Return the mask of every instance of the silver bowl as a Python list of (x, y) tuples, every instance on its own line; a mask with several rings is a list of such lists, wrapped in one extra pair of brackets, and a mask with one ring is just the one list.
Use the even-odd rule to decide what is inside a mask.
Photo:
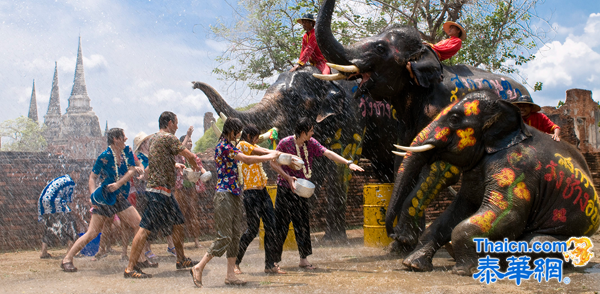
[(277, 159), (277, 162), (282, 165), (288, 165), (292, 163), (292, 156), (291, 154), (283, 153), (282, 154), (281, 153)]
[(305, 179), (297, 179), (295, 184), (296, 188), (295, 193), (299, 196), (305, 198), (310, 198), (313, 194), (315, 189), (315, 185), (311, 182)]
[(203, 182), (208, 182), (212, 177), (212, 173), (210, 171), (206, 171), (205, 173), (201, 175), (200, 180)]
[(189, 181), (193, 183), (196, 183), (201, 177), (201, 172), (196, 172), (189, 168), (187, 168), (183, 170), (183, 174), (185, 178)]

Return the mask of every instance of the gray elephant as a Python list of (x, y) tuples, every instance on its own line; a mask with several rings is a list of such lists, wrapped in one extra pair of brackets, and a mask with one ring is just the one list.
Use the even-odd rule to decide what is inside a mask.
[(530, 248), (535, 241), (560, 240), (566, 241), (570, 236), (593, 236), (600, 224), (599, 208), (600, 204), (589, 169), (581, 153), (573, 146), (567, 143), (554, 141), (550, 136), (524, 124), (518, 108), (510, 103), (499, 99), (494, 92), (482, 91), (469, 94), (462, 100), (449, 105), (426, 127), (420, 132), (409, 147), (399, 146), (408, 152), (400, 168), (395, 184), (395, 192), (401, 198), (409, 198), (402, 210), (401, 219), (421, 212), (420, 204), (432, 201), (426, 195), (428, 190), (441, 188), (439, 181), (430, 176), (423, 180), (417, 180), (422, 169), (441, 170), (444, 178), (450, 178), (462, 171), (463, 176), (461, 188), (452, 204), (428, 227), (420, 238), (417, 247), (403, 262), (407, 267), (418, 270), (432, 270), (432, 256), (439, 248), (451, 240), (457, 262), (453, 270), (455, 274), (470, 275), (476, 270), (478, 257), (473, 239), (477, 237), (493, 240), (523, 240), (529, 242)]
[[(217, 112), (221, 112), (230, 117), (240, 118), (244, 123), (254, 123), (262, 132), (274, 126), (278, 128), (280, 137), (292, 135), (297, 121), (302, 117), (308, 117), (316, 121), (314, 137), (332, 151), (356, 162), (362, 157), (370, 159), (381, 182), (389, 182), (393, 181), (394, 157), (390, 150), (393, 144), (397, 143), (398, 123), (394, 116), (394, 111), (388, 103), (372, 100), (365, 94), (353, 100), (353, 93), (358, 87), (357, 81), (346, 81), (332, 82), (315, 79), (312, 74), (321, 72), (312, 66), (308, 66), (293, 72), (283, 72), (267, 90), (261, 101), (251, 109), (246, 111), (237, 111), (230, 107), (217, 91), (208, 85), (200, 82), (194, 82), (194, 87), (203, 91)], [(351, 172), (344, 166), (339, 166), (329, 160), (316, 160), (314, 168), (315, 172), (312, 180), (319, 186), (324, 180), (328, 182), (327, 200), (328, 204), (327, 215), (326, 239), (339, 240), (346, 240), (345, 227), (346, 198)]]

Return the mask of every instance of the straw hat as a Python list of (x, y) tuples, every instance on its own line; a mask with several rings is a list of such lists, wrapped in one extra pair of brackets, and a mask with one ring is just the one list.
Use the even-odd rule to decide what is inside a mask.
[(460, 23), (451, 21), (446, 21), (443, 26), (443, 30), (447, 33), (445, 34), (449, 34), (449, 30), (451, 26), (455, 26), (459, 28), (461, 30), (461, 34), (460, 39), (464, 41), (465, 40), (467, 36), (466, 32), (464, 28)]
[(309, 13), (304, 14), (301, 18), (300, 18), (296, 20), (298, 22), (296, 23), (302, 24), (301, 21), (304, 20), (308, 20), (313, 22), (317, 22), (316, 21), (314, 18), (313, 14)]
[(134, 141), (134, 148), (133, 153), (135, 154), (141, 145), (142, 144), (148, 139), (151, 137), (142, 131), (135, 136)]
[(539, 112), (541, 109), (541, 107), (533, 102), (532, 98), (530, 96), (526, 95), (522, 95), (515, 101), (511, 102), (514, 104), (528, 104), (532, 105), (532, 112)]

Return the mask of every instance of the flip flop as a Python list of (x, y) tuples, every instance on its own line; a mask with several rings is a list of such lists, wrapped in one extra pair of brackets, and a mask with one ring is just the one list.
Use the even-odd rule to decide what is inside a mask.
[(150, 250), (146, 252), (145, 251), (145, 256), (148, 258), (154, 258), (157, 256)]
[(305, 269), (310, 270), (314, 270), (318, 268), (316, 267), (311, 264), (307, 265), (299, 265), (299, 267)]
[(66, 272), (77, 272), (77, 268), (75, 267), (74, 266), (72, 262), (68, 262), (66, 263), (61, 263), (61, 268)]
[(199, 288), (203, 287), (202, 283), (202, 279), (198, 280), (194, 277), (193, 267), (191, 270), (190, 268), (190, 273), (192, 276), (194, 284), (197, 288)]
[(247, 282), (242, 280), (238, 279), (233, 280), (225, 279), (225, 281), (224, 281), (226, 285), (229, 285), (242, 286), (247, 284)]

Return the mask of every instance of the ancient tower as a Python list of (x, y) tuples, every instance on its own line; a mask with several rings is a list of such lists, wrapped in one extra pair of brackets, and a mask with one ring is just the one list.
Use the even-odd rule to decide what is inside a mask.
[(81, 41), (79, 37), (79, 43), (76, 67), (73, 86), (71, 94), (68, 100), (68, 106), (65, 113), (62, 117), (62, 121), (61, 130), (59, 138), (62, 141), (69, 139), (80, 137), (102, 137), (102, 134), (98, 118), (90, 105), (91, 100), (88, 95), (85, 82)]
[(37, 124), (38, 120), (38, 116), (37, 105), (36, 97), (35, 84), (35, 80), (33, 80), (32, 92), (30, 101), (30, 105), (29, 109), (28, 118), (36, 122)]
[(44, 134), (46, 141), (50, 144), (58, 139), (61, 129), (61, 112), (58, 81), (57, 67), (57, 63), (55, 61), (55, 68), (54, 75), (47, 113), (44, 117), (44, 122), (47, 128)]

